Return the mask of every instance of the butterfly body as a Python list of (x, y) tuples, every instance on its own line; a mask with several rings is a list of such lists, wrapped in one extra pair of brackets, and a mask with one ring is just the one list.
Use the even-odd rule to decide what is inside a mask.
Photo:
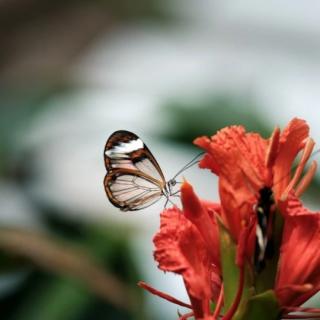
[(111, 203), (123, 211), (133, 211), (142, 209), (147, 207), (158, 201), (163, 196), (168, 199), (173, 194), (172, 189), (176, 182), (172, 178), (167, 183), (160, 167), (149, 149), (139, 137), (133, 133), (125, 130), (120, 130), (111, 134), (105, 146), (104, 153), (104, 159), (107, 172), (104, 181), (105, 191)]

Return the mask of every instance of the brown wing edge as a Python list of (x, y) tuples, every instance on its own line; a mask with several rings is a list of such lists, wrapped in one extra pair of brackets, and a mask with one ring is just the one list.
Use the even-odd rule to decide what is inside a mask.
[(103, 157), (104, 155), (105, 166), (107, 170), (111, 170), (110, 162), (109, 158), (105, 155), (106, 151), (110, 149), (115, 145), (115, 141), (119, 141), (120, 140), (124, 142), (128, 142), (132, 140), (140, 139), (138, 136), (131, 132), (126, 130), (119, 130), (112, 133), (107, 140), (105, 145), (104, 152)]
[(140, 158), (146, 152), (147, 156), (155, 167), (159, 173), (163, 181), (164, 186), (166, 182), (166, 181), (162, 171), (161, 168), (153, 155), (141, 138), (132, 132), (125, 130), (120, 130), (113, 132), (109, 137), (105, 145), (104, 152), (103, 157), (104, 155), (105, 168), (106, 166), (107, 171), (111, 173), (112, 170), (109, 158), (105, 155), (106, 151), (110, 149), (111, 147), (115, 145), (114, 141), (118, 141), (120, 140), (124, 142), (128, 142), (128, 141), (140, 139), (143, 143), (143, 149), (136, 150), (131, 153), (131, 156), (133, 156), (135, 160), (135, 158)]

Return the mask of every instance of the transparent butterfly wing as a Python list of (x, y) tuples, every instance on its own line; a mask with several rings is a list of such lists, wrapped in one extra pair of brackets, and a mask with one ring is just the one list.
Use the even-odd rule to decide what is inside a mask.
[(105, 149), (104, 156), (107, 173), (104, 182), (105, 189), (108, 197), (112, 204), (125, 211), (139, 210), (149, 206), (160, 199), (165, 188), (166, 182), (160, 167), (150, 151), (140, 138), (133, 133), (128, 131), (121, 130), (113, 133), (109, 138), (106, 144)]
[(124, 211), (130, 211), (139, 210), (147, 207), (158, 201), (163, 196), (162, 190), (157, 183), (152, 180), (149, 180), (146, 176), (142, 176), (136, 172), (127, 170), (126, 171), (120, 170), (114, 170), (111, 174), (107, 174), (104, 181), (105, 189), (108, 197), (112, 204)]

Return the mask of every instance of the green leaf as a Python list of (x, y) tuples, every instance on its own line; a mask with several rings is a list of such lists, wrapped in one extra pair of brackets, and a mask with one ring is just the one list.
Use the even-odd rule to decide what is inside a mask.
[(30, 296), (26, 297), (20, 305), (13, 317), (14, 320), (31, 320), (35, 319), (58, 320), (72, 320), (79, 319), (81, 316), (93, 301), (94, 297), (88, 293), (86, 289), (75, 280), (60, 277), (58, 278), (49, 278), (49, 281), (41, 284), (39, 282), (35, 287), (37, 292), (32, 292)]
[(257, 320), (255, 319), (264, 320), (278, 320), (280, 315), (280, 308), (273, 290), (269, 290), (257, 295), (250, 298), (242, 309), (233, 319), (236, 320)]
[[(229, 232), (218, 218), (219, 232), (220, 242), (221, 258), (224, 292), (224, 308), (226, 312), (231, 306), (237, 293), (239, 282), (239, 269), (235, 262), (236, 262), (236, 258), (237, 246), (233, 240)], [(250, 275), (246, 267), (245, 276), (245, 280), (244, 287), (240, 304), (239, 305), (239, 309), (241, 306), (252, 294), (252, 283)]]

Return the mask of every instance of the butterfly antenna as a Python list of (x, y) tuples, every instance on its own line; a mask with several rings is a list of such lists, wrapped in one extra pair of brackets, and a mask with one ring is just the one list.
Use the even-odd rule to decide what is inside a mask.
[(181, 169), (177, 172), (171, 180), (175, 180), (175, 178), (183, 172), (188, 169), (194, 165), (199, 162), (199, 158), (206, 153), (204, 152), (202, 152), (197, 155)]

